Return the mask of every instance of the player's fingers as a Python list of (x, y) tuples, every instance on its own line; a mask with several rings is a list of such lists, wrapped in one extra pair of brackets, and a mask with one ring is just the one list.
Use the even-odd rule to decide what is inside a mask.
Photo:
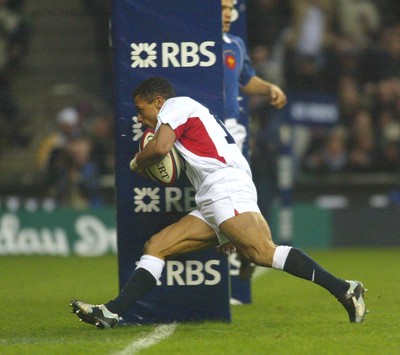
[(285, 106), (287, 102), (287, 99), (285, 94), (281, 91), (280, 90), (278, 104), (279, 104), (279, 108), (281, 108)]
[(135, 158), (131, 160), (129, 166), (130, 166), (130, 170), (133, 172), (141, 173), (143, 169), (140, 168), (137, 164), (136, 159), (136, 155)]
[(287, 102), (285, 98), (281, 99), (277, 104), (277, 108), (281, 109), (282, 108), (286, 105)]
[(138, 153), (136, 153), (134, 157), (130, 162), (129, 167), (130, 165), (130, 170), (134, 172), (139, 170), (139, 167), (137, 165), (136, 160)]
[(286, 97), (282, 90), (277, 86), (276, 85), (272, 85), (271, 88), (271, 96), (270, 103), (275, 106), (283, 104), (286, 100)]
[(285, 95), (281, 94), (283, 95), (278, 95), (274, 98), (276, 99), (272, 99), (271, 102), (272, 105), (279, 109), (283, 108), (286, 105), (287, 101)]
[(136, 163), (136, 159), (135, 158), (131, 160), (130, 163), (130, 169), (131, 171), (135, 171), (137, 167)]

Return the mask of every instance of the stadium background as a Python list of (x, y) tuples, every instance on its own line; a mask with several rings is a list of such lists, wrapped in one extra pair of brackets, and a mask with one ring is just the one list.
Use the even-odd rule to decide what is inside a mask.
[[(108, 46), (108, 1), (75, 0), (65, 1), (38, 0), (34, 1), (13, 0), (0, 2), (1, 49), (0, 88), (1, 92), (0, 113), (0, 254), (17, 254), (98, 255), (115, 251), (113, 240), (115, 233), (113, 100), (111, 58)], [(259, 75), (282, 86), (288, 94), (304, 93), (333, 95), (338, 101), (339, 122), (334, 127), (298, 126), (294, 131), (295, 180), (293, 193), (294, 207), (294, 243), (302, 247), (322, 248), (353, 245), (386, 246), (399, 245), (400, 159), (400, 5), (393, 1), (362, 0), (357, 8), (351, 0), (323, 1), (249, 0), (248, 5), (248, 40), (250, 52)], [(252, 136), (253, 165), (262, 207), (271, 220), (272, 228), (276, 229), (279, 204), (276, 171), (279, 143), (276, 139), (281, 119), (260, 100), (251, 99), (248, 106), (253, 119)], [(96, 229), (84, 229), (88, 220)], [(100, 249), (93, 249), (91, 245), (101, 245)]]

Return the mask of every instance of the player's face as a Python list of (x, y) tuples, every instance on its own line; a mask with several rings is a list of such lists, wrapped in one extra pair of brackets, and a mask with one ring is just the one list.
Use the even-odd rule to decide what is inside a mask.
[(222, 29), (224, 33), (229, 32), (231, 24), (232, 12), (234, 8), (233, 0), (222, 0), (221, 5), (222, 3), (222, 25), (223, 25)]
[(145, 126), (151, 128), (155, 128), (157, 124), (157, 115), (160, 110), (160, 103), (158, 98), (153, 101), (154, 102), (149, 103), (139, 95), (134, 98), (135, 107), (137, 114), (138, 122), (143, 124)]

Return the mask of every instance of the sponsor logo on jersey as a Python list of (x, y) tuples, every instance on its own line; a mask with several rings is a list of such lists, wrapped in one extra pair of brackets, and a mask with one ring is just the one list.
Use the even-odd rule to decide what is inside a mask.
[(234, 70), (236, 66), (236, 60), (234, 56), (229, 54), (225, 56), (225, 63), (226, 67), (227, 67), (232, 70)]

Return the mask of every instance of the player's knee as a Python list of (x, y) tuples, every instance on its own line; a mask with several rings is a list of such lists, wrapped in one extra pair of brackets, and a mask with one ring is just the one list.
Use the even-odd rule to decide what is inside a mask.
[(255, 264), (259, 266), (267, 267), (271, 267), (274, 253), (274, 246), (270, 245), (269, 245), (265, 247), (257, 248), (253, 247), (248, 249), (245, 253), (245, 256)]
[(143, 254), (151, 255), (159, 258), (164, 259), (169, 256), (170, 256), (171, 245), (165, 242), (165, 238), (161, 237), (164, 235), (158, 233), (154, 235), (151, 238), (145, 242), (143, 249)]
[(143, 254), (153, 255), (153, 256), (161, 254), (158, 245), (153, 239), (154, 238), (151, 238), (145, 242), (143, 249)]
[(150, 254), (151, 247), (150, 244), (150, 240), (149, 240), (145, 242), (143, 248), (143, 254)]

